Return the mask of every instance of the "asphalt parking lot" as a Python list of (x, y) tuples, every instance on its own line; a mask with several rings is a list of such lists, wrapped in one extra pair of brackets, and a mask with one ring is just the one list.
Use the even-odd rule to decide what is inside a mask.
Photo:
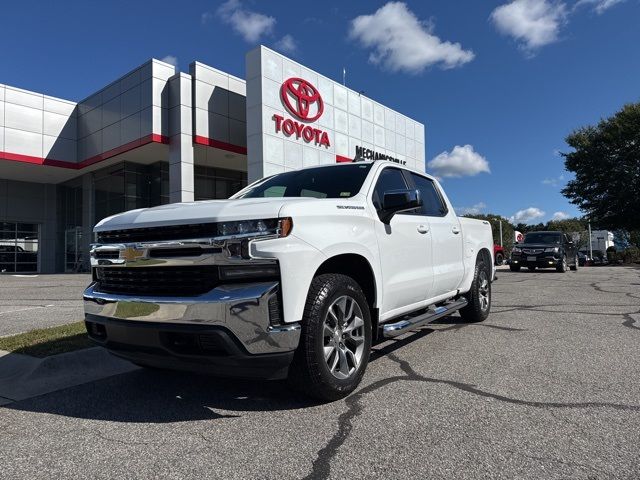
[[(3, 479), (96, 478), (488, 478), (640, 478), (640, 269), (628, 267), (600, 267), (559, 274), (554, 271), (520, 272), (501, 271), (493, 290), (493, 311), (486, 323), (466, 324), (456, 315), (400, 339), (377, 345), (362, 386), (347, 399), (321, 406), (287, 390), (284, 384), (223, 380), (190, 375), (140, 370), (0, 407), (0, 470)], [(33, 318), (44, 314), (34, 309)]]
[(12, 335), (38, 328), (44, 328), (83, 320), (82, 291), (90, 282), (90, 275), (86, 274), (58, 275), (21, 275), (1, 274), (0, 279), (0, 336)]

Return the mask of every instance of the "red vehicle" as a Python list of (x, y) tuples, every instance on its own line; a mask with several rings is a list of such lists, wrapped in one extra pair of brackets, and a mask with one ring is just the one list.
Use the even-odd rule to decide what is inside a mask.
[(502, 246), (494, 244), (494, 260), (496, 265), (502, 265), (504, 261), (505, 255), (504, 249)]

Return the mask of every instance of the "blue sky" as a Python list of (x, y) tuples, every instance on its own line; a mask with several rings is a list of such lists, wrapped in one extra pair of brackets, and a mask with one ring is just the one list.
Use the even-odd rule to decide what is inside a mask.
[(557, 212), (571, 216), (580, 214), (559, 192), (569, 177), (557, 152), (567, 150), (563, 138), (573, 129), (612, 114), (625, 103), (640, 101), (640, 1), (624, 0), (409, 1), (402, 3), (362, 1), (308, 2), (232, 0), (226, 2), (204, 1), (181, 2), (169, 1), (143, 2), (120, 1), (12, 2), (4, 5), (3, 35), (5, 46), (0, 65), (0, 82), (77, 101), (151, 57), (173, 58), (184, 72), (191, 61), (198, 60), (244, 78), (244, 53), (261, 42), (338, 81), (345, 66), (348, 86), (426, 124), (426, 158), (439, 168), (429, 170), (443, 178), (445, 188), (455, 206), (535, 222), (548, 220)]

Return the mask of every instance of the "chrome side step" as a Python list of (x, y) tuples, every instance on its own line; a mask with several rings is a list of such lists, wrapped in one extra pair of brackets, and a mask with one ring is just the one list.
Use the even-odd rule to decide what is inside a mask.
[(393, 338), (435, 320), (450, 314), (466, 306), (468, 301), (463, 297), (455, 301), (446, 305), (428, 309), (425, 313), (412, 317), (407, 315), (401, 316), (402, 319), (394, 323), (387, 323), (382, 326), (382, 336), (385, 338)]

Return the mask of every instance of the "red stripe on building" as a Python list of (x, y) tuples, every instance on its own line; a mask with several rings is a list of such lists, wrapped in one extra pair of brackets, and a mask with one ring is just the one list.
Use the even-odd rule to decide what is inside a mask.
[(99, 162), (113, 157), (150, 143), (156, 143), (169, 144), (169, 137), (158, 134), (151, 134), (146, 136), (110, 150), (96, 156), (86, 159), (79, 163), (79, 168), (84, 168)]
[(194, 143), (196, 144), (208, 146), (224, 150), (235, 153), (246, 155), (247, 153), (247, 148), (242, 146), (227, 143), (203, 136), (195, 135), (194, 138)]
[(158, 134), (151, 134), (93, 157), (84, 160), (78, 163), (55, 159), (31, 156), (0, 151), (0, 160), (6, 160), (48, 166), (78, 170), (129, 151), (144, 145), (151, 143), (156, 143), (169, 144), (169, 137)]
[(336, 163), (342, 163), (353, 162), (353, 159), (351, 158), (339, 155), (336, 155)]

